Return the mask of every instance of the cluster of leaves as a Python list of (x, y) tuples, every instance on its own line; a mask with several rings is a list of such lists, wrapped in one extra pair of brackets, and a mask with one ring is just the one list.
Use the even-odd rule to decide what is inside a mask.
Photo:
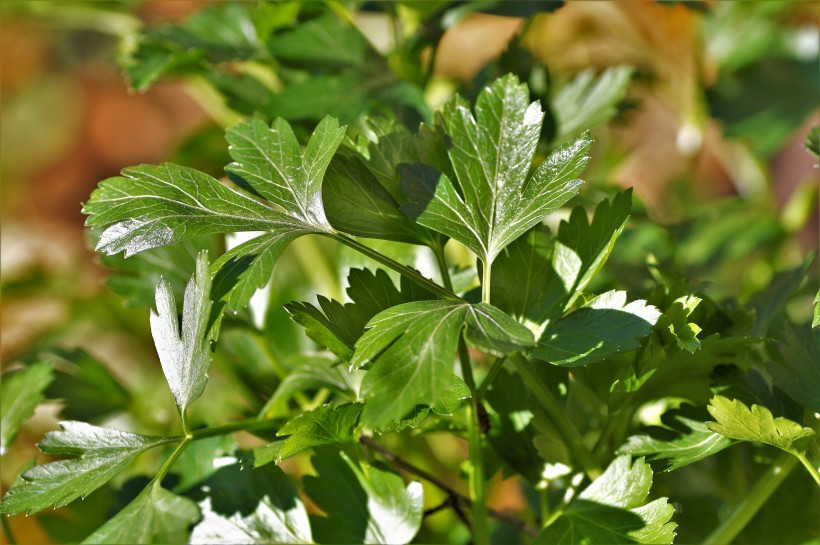
[[(238, 112), (261, 114), (226, 130), (231, 158), (224, 180), (178, 164), (133, 167), (100, 184), (84, 207), (98, 249), (119, 272), (109, 282), (135, 305), (153, 305), (150, 325), (160, 363), (180, 416), (181, 435), (144, 435), (82, 422), (128, 406), (128, 393), (81, 354), (61, 354), (78, 384), (102, 385), (116, 402), (92, 415), (72, 415), (38, 445), (44, 453), (63, 457), (25, 470), (0, 504), (5, 514), (31, 513), (68, 504), (101, 488), (145, 453), (157, 449), (165, 460), (110, 520), (83, 538), (85, 543), (307, 543), (404, 543), (425, 538), (425, 518), (448, 507), (472, 533), (474, 543), (489, 543), (491, 529), (517, 532), (510, 542), (533, 538), (536, 543), (671, 543), (692, 519), (673, 510), (682, 486), (672, 479), (653, 492), (653, 480), (721, 460), (721, 451), (742, 442), (768, 456), (772, 447), (784, 451), (749, 493), (760, 506), (799, 462), (805, 467), (800, 487), (819, 480), (816, 459), (820, 382), (820, 319), (801, 324), (788, 321), (785, 309), (794, 294), (803, 294), (812, 259), (777, 276), (745, 305), (715, 299), (667, 263), (644, 259), (634, 279), (619, 281), (602, 273), (622, 236), (641, 237), (642, 224), (630, 224), (632, 191), (621, 192), (590, 207), (575, 204), (560, 222), (546, 220), (577, 198), (593, 141), (587, 131), (613, 117), (632, 73), (628, 67), (580, 75), (547, 105), (535, 100), (515, 75), (504, 75), (482, 88), (472, 104), (458, 94), (433, 114), (418, 95), (425, 73), (391, 72), (389, 62), (337, 13), (308, 4), (217, 4), (180, 26), (164, 26), (142, 34), (126, 65), (132, 86), (143, 89), (164, 73), (203, 73)], [(324, 297), (285, 306), (321, 353), (295, 357), (257, 414), (245, 420), (198, 428), (195, 400), (219, 394), (206, 388), (212, 356), (234, 351), (245, 365), (254, 356), (256, 329), (245, 310), (256, 292), (270, 283), (275, 264), (289, 243), (313, 234), (366, 256), (368, 268), (347, 271), (347, 302)], [(1, 449), (5, 450), (43, 396), (65, 399), (72, 391), (52, 358), (3, 377)], [(456, 475), (436, 477), (382, 446), (393, 438), (411, 445), (443, 431), (468, 441), (469, 459), (464, 466), (469, 499), (455, 490)], [(518, 478), (539, 500), (512, 517), (487, 507), (486, 483), (497, 473)], [(378, 250), (375, 240), (417, 246), (439, 264), (433, 279)], [(471, 6), (415, 2), (420, 37)], [(313, 472), (295, 483), (278, 464), (307, 452)], [(243, 451), (228, 435), (242, 429), (265, 440), (265, 446)], [(445, 246), (470, 252), (476, 264), (465, 269), (449, 266)], [(716, 528), (712, 542), (731, 542), (745, 513)], [(361, 116), (399, 103), (415, 113), (400, 119)], [(224, 235), (248, 231), (256, 236), (216, 257)], [(435, 506), (419, 481), (406, 482), (399, 470), (442, 489), (447, 499)], [(263, 85), (259, 67), (276, 63), (281, 81)], [(395, 54), (406, 59), (430, 45), (420, 38)], [(545, 117), (558, 125), (545, 137)], [(402, 123), (424, 118), (416, 131)], [(284, 342), (268, 322), (269, 336)]]

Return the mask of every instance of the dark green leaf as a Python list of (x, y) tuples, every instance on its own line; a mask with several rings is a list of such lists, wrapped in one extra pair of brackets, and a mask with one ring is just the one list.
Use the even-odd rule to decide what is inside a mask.
[(117, 475), (140, 454), (148, 449), (174, 441), (168, 438), (141, 435), (93, 426), (82, 422), (67, 421), (60, 424), (63, 431), (49, 432), (39, 446), (44, 453), (59, 455), (74, 455), (78, 457), (52, 462), (29, 469), (21, 475), (21, 482), (12, 488), (0, 504), (0, 512), (11, 514), (24, 512), (33, 513), (52, 505), (60, 507), (87, 495)]
[(364, 423), (375, 429), (382, 428), (403, 417), (419, 403), (428, 405), (435, 410), (438, 401), (451, 383), (455, 353), (463, 328), (467, 339), (473, 345), (484, 350), (505, 353), (519, 351), (532, 343), (531, 332), (499, 310), (485, 304), (473, 305), (455, 301), (421, 301), (398, 305), (376, 315), (368, 324), (369, 330), (358, 340), (351, 364), (358, 367), (379, 357), (362, 381), (362, 395), (367, 401), (362, 417)]
[(537, 357), (556, 365), (579, 366), (603, 360), (614, 353), (632, 350), (640, 346), (639, 339), (647, 336), (660, 315), (659, 311), (641, 299), (627, 303), (625, 291), (610, 291), (594, 298), (586, 305), (547, 328), (532, 353)]
[(410, 542), (420, 527), (422, 519), (423, 495), (421, 484), (415, 481), (405, 486), (401, 477), (381, 464), (364, 465), (355, 463), (342, 453), (331, 449), (323, 449), (315, 454), (311, 460), (317, 475), (304, 477), (305, 490), (310, 497), (324, 512), (325, 516), (311, 515), (311, 525), (317, 543), (361, 543), (400, 544)]
[(268, 43), (268, 50), (279, 62), (293, 66), (313, 68), (330, 68), (344, 66), (362, 66), (371, 52), (367, 40), (354, 26), (342, 21), (331, 12), (299, 25), (290, 31), (278, 34)]
[(178, 496), (164, 489), (157, 483), (153, 483), (144, 489), (142, 493), (104, 525), (83, 541), (83, 545), (98, 544), (128, 544), (139, 543), (143, 544), (188, 543), (191, 526), (200, 519), (200, 513), (195, 503), (187, 498)]
[(65, 418), (73, 420), (90, 421), (101, 418), (114, 412), (128, 409), (132, 401), (131, 395), (113, 375), (108, 368), (88, 353), (80, 349), (54, 349), (42, 354), (40, 358), (50, 363), (55, 371), (54, 380), (46, 391), (46, 396), (52, 399), (61, 400), (64, 404), (60, 414)]
[(211, 358), (209, 333), (208, 328), (212, 305), (210, 300), (211, 282), (207, 252), (202, 252), (197, 256), (196, 271), (187, 284), (184, 299), (181, 326), (178, 318), (176, 302), (170, 284), (163, 279), (157, 284), (156, 297), (156, 312), (152, 311), (150, 320), (152, 333), (164, 374), (174, 397), (179, 413), (183, 415), (189, 405), (201, 395), (207, 382)]
[(0, 388), (0, 456), (6, 453), (21, 426), (33, 413), (38, 404), (42, 401), (44, 392), (53, 379), (52, 367), (47, 363), (37, 363), (20, 371), (4, 374)]
[(418, 164), (405, 166), (400, 172), (403, 188), (410, 202), (401, 209), (419, 223), (462, 242), (489, 266), (501, 250), (576, 194), (581, 183), (578, 177), (588, 162), (587, 152), (592, 144), (589, 135), (584, 135), (555, 151), (529, 175), (530, 168), (539, 138), (543, 114), (537, 102), (529, 104), (527, 88), (510, 75), (499, 79), (480, 93), (475, 106), (475, 117), (461, 98), (449, 102), (443, 113), (447, 133), (450, 138), (449, 157), (457, 177), (458, 187), (445, 175), (430, 167)]
[(193, 528), (190, 542), (211, 544), (294, 543), (309, 543), (313, 542), (307, 513), (295, 489), (285, 474), (276, 465), (268, 465), (257, 469), (243, 468), (237, 460), (233, 459), (233, 463), (223, 466), (192, 495), (197, 501), (202, 512), (202, 521)]
[(328, 445), (342, 445), (355, 443), (357, 439), (354, 433), (362, 408), (361, 404), (346, 404), (336, 407), (328, 404), (314, 410), (303, 413), (288, 422), (277, 432), (277, 436), (288, 436), (279, 449), (277, 462), (291, 457), (305, 449)]
[(622, 456), (615, 459), (603, 474), (589, 486), (572, 502), (562, 515), (540, 533), (534, 543), (556, 545), (604, 545), (634, 543), (657, 544), (671, 544), (674, 538), (676, 524), (669, 521), (675, 510), (664, 497), (645, 504), (652, 482), (652, 470), (641, 458), (630, 464), (630, 456)]
[(664, 417), (665, 428), (652, 428), (649, 435), (637, 435), (630, 437), (626, 443), (617, 450), (618, 454), (630, 454), (634, 456), (645, 456), (660, 471), (672, 471), (706, 458), (734, 444), (733, 440), (709, 429), (704, 422), (690, 418), (679, 413), (667, 413)]
[(556, 117), (557, 126), (556, 142), (562, 142), (582, 131), (592, 129), (605, 123), (616, 114), (618, 104), (625, 96), (628, 85), (632, 77), (633, 69), (628, 66), (615, 66), (607, 69), (597, 76), (592, 69), (585, 70), (576, 75), (570, 82), (559, 90), (553, 99), (551, 105)]
[(766, 366), (773, 378), (774, 384), (805, 407), (816, 412), (820, 412), (820, 331), (816, 328), (811, 328), (808, 324), (798, 325), (788, 323), (783, 326), (782, 339), (777, 342), (776, 348), (780, 356), (774, 361), (767, 361)]
[(752, 405), (751, 410), (739, 400), (731, 400), (722, 396), (714, 396), (710, 402), (708, 409), (715, 421), (706, 423), (709, 429), (727, 437), (740, 441), (758, 442), (774, 446), (792, 454), (800, 454), (804, 452), (808, 444), (817, 434), (810, 428), (806, 428), (791, 420), (781, 417), (774, 418), (771, 412), (765, 407), (758, 405)]

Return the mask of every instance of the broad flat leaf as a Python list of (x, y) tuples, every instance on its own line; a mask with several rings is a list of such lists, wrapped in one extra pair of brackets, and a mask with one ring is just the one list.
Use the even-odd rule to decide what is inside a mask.
[(810, 327), (809, 324), (797, 325), (786, 323), (778, 337), (782, 337), (775, 346), (779, 356), (775, 361), (766, 361), (766, 368), (771, 373), (775, 385), (805, 407), (816, 412), (820, 412), (820, 330)]
[(680, 414), (667, 414), (664, 415), (665, 428), (652, 428), (649, 434), (631, 436), (624, 445), (617, 450), (618, 454), (630, 454), (634, 456), (646, 456), (655, 468), (663, 472), (672, 471), (706, 458), (732, 445), (735, 441), (709, 429), (705, 423)]
[(354, 431), (363, 407), (359, 404), (345, 404), (335, 407), (328, 404), (316, 409), (300, 414), (288, 422), (277, 432), (277, 436), (287, 436), (279, 449), (277, 457), (279, 461), (289, 458), (305, 449), (328, 445), (343, 445), (353, 443), (357, 441)]
[(237, 459), (228, 457), (218, 461), (225, 464), (192, 495), (197, 501), (202, 512), (202, 521), (193, 528), (189, 543), (196, 544), (313, 543), (307, 512), (295, 489), (283, 471), (273, 464), (256, 469), (242, 468)]
[(641, 458), (631, 463), (629, 456), (620, 456), (611, 463), (605, 472), (572, 501), (564, 513), (537, 536), (534, 543), (556, 545), (602, 545), (635, 543), (650, 544), (670, 544), (674, 540), (676, 523), (669, 522), (675, 510), (664, 497), (645, 504), (652, 482), (652, 470)]
[(627, 292), (619, 291), (611, 291), (596, 297), (583, 307), (571, 313), (545, 330), (532, 354), (537, 357), (556, 365), (580, 366), (599, 361), (615, 353), (632, 350), (640, 346), (639, 340), (651, 333), (652, 327), (660, 316), (660, 311), (642, 300), (638, 300), (627, 303)]
[(359, 543), (396, 544), (409, 543), (418, 531), (422, 521), (423, 495), (421, 484), (416, 481), (406, 485), (400, 476), (381, 464), (361, 465), (355, 463), (343, 453), (330, 449), (322, 449), (312, 457), (311, 462), (318, 475), (304, 477), (305, 490), (310, 497), (324, 512), (326, 516), (311, 515), (311, 524), (316, 543)]
[(59, 415), (65, 419), (91, 422), (117, 411), (127, 410), (133, 401), (130, 393), (112, 374), (108, 367), (82, 349), (54, 349), (39, 355), (42, 360), (50, 363), (54, 370), (54, 379), (46, 391), (46, 398), (60, 400), (64, 405)]
[(124, 251), (126, 256), (200, 235), (260, 230), (263, 234), (226, 253), (213, 266), (220, 269), (215, 285), (220, 298), (225, 297), (232, 308), (237, 309), (245, 305), (254, 291), (268, 282), (276, 259), (289, 242), (304, 234), (333, 232), (323, 212), (321, 197), (321, 182), (328, 164), (345, 133), (335, 120), (327, 118), (318, 125), (303, 152), (289, 125), (278, 118), (271, 127), (256, 119), (237, 124), (228, 131), (234, 162), (227, 168), (233, 180), (243, 189), (268, 201), (252, 198), (221, 183), (209, 176), (194, 170), (169, 164), (160, 167), (144, 166), (123, 170), (123, 176), (103, 181), (83, 209), (90, 227), (105, 227), (96, 249), (110, 255)]
[(376, 359), (362, 382), (362, 395), (367, 401), (361, 418), (365, 424), (376, 429), (385, 427), (404, 416), (418, 404), (426, 404), (435, 410), (437, 403), (452, 381), (454, 358), (462, 329), (469, 343), (483, 350), (504, 353), (519, 351), (532, 344), (532, 335), (527, 329), (499, 310), (483, 303), (476, 305), (455, 301), (423, 301), (402, 304), (386, 310), (375, 316), (367, 325), (369, 329), (357, 342), (351, 365), (359, 366)]
[(52, 505), (60, 507), (87, 495), (110, 480), (119, 473), (144, 451), (174, 441), (178, 439), (142, 435), (93, 426), (82, 422), (67, 421), (60, 423), (62, 431), (49, 432), (38, 445), (43, 453), (59, 455), (75, 455), (76, 457), (52, 462), (33, 467), (22, 474), (20, 483), (10, 489), (0, 505), (0, 511), (9, 515), (23, 512), (32, 513)]
[(136, 544), (188, 543), (191, 526), (200, 519), (200, 512), (195, 503), (187, 498), (176, 495), (164, 489), (157, 482), (145, 487), (142, 493), (104, 525), (83, 541), (83, 545), (100, 544)]
[(374, 272), (367, 269), (353, 269), (349, 273), (347, 294), (353, 302), (345, 304), (319, 296), (317, 298), (320, 309), (307, 302), (284, 305), (295, 321), (306, 328), (307, 335), (320, 345), (329, 349), (345, 362), (351, 358), (356, 341), (363, 335), (365, 326), (369, 320), (382, 311), (399, 304), (418, 300), (433, 299), (435, 296), (414, 286), (405, 279), (402, 279), (400, 289), (396, 288), (393, 282), (384, 270), (378, 269)]
[(565, 305), (565, 309), (571, 306), (578, 294), (583, 291), (607, 260), (617, 239), (624, 228), (631, 208), (632, 189), (617, 194), (611, 201), (605, 200), (598, 204), (591, 220), (583, 207), (575, 207), (568, 220), (561, 222), (556, 239), (562, 244), (576, 254), (573, 258), (580, 258), (580, 265), (563, 266), (560, 270), (569, 269), (575, 277), (572, 289), (568, 290), (570, 296)]
[(5, 454), (23, 423), (32, 415), (36, 407), (43, 400), (43, 393), (52, 381), (53, 377), (52, 367), (47, 363), (36, 363), (23, 370), (4, 374), (0, 388), (0, 455)]
[(774, 446), (789, 453), (796, 454), (804, 452), (808, 443), (817, 435), (814, 431), (784, 417), (775, 418), (767, 408), (759, 405), (752, 405), (751, 409), (738, 400), (731, 400), (722, 396), (714, 396), (707, 407), (715, 422), (707, 422), (709, 429), (727, 437), (740, 441), (758, 442)]
[(157, 286), (156, 295), (156, 312), (152, 311), (150, 316), (151, 330), (162, 367), (180, 414), (184, 414), (188, 406), (201, 395), (207, 382), (211, 358), (208, 327), (212, 304), (210, 300), (211, 284), (207, 252), (201, 252), (197, 258), (196, 271), (189, 281), (185, 293), (182, 313), (181, 330), (177, 312), (176, 302), (170, 284), (162, 279)]
[(792, 269), (779, 272), (772, 278), (764, 289), (754, 295), (749, 302), (748, 306), (754, 310), (754, 322), (751, 334), (757, 337), (766, 336), (774, 319), (780, 314), (795, 292), (799, 288), (807, 274), (811, 270), (816, 256), (812, 253), (805, 257), (800, 265)]
[(529, 103), (527, 85), (520, 84), (515, 76), (509, 75), (497, 80), (481, 92), (476, 102), (474, 115), (463, 100), (457, 97), (446, 106), (443, 113), (444, 123), (450, 142), (448, 152), (458, 183), (431, 167), (418, 164), (401, 167), (402, 188), (411, 202), (402, 206), (402, 210), (419, 223), (462, 242), (489, 266), (501, 250), (576, 194), (582, 182), (577, 178), (586, 166), (591, 140), (587, 134), (556, 150), (529, 175), (540, 133), (543, 115), (538, 102)]
[(558, 91), (552, 101), (551, 105), (556, 117), (557, 127), (556, 142), (562, 142), (582, 131), (594, 128), (605, 123), (616, 114), (618, 103), (624, 98), (634, 70), (628, 66), (616, 66), (607, 69), (597, 77), (592, 69), (582, 71)]

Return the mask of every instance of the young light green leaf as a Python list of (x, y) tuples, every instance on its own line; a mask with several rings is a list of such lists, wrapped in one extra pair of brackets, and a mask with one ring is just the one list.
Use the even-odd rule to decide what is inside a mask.
[(362, 409), (362, 404), (344, 404), (337, 407), (328, 404), (319, 408), (300, 414), (288, 422), (277, 432), (277, 436), (287, 436), (278, 451), (277, 462), (289, 458), (306, 449), (327, 445), (343, 445), (357, 442), (354, 431)]
[(537, 357), (556, 365), (571, 366), (580, 366), (603, 360), (614, 353), (632, 350), (640, 346), (639, 339), (649, 335), (660, 314), (657, 308), (646, 304), (646, 301), (638, 300), (627, 303), (627, 292), (619, 291), (610, 291), (596, 297), (583, 307), (571, 313), (545, 330), (532, 354)]
[(424, 165), (406, 165), (400, 170), (402, 188), (411, 202), (402, 206), (402, 210), (419, 223), (462, 242), (489, 266), (501, 250), (576, 194), (582, 182), (577, 178), (586, 166), (591, 139), (585, 134), (555, 151), (529, 175), (530, 168), (539, 138), (543, 115), (538, 102), (529, 103), (526, 85), (520, 84), (515, 76), (509, 75), (497, 80), (481, 92), (476, 102), (474, 116), (464, 101), (458, 97), (447, 105), (443, 113), (445, 127), (450, 139), (449, 157), (457, 177), (458, 188), (448, 176)]
[(172, 442), (177, 439), (142, 435), (93, 426), (82, 422), (68, 421), (60, 423), (62, 430), (47, 433), (45, 439), (38, 444), (43, 453), (59, 455), (74, 455), (78, 457), (56, 461), (33, 467), (22, 474), (20, 483), (10, 489), (0, 505), (0, 512), (14, 514), (23, 512), (32, 513), (52, 505), (60, 507), (87, 495), (113, 478), (143, 452), (154, 447)]
[(676, 340), (678, 347), (691, 353), (694, 353), (700, 349), (701, 345), (700, 341), (697, 336), (701, 329), (696, 323), (687, 321), (691, 314), (700, 303), (701, 299), (692, 295), (677, 298), (665, 313), (660, 317), (659, 324), (659, 328), (665, 328)]
[(680, 414), (664, 415), (665, 428), (653, 428), (649, 434), (631, 436), (624, 445), (618, 449), (617, 454), (630, 454), (634, 456), (646, 456), (655, 468), (663, 472), (672, 471), (706, 458), (732, 445), (735, 441), (709, 429), (705, 423)]
[(604, 473), (589, 486), (572, 502), (562, 515), (543, 530), (535, 539), (535, 544), (566, 545), (608, 545), (616, 543), (669, 544), (674, 540), (676, 524), (670, 521), (675, 509), (663, 498), (645, 504), (652, 482), (652, 470), (641, 458), (631, 463), (629, 456), (620, 456), (613, 461)]
[(304, 477), (305, 489), (309, 496), (324, 512), (326, 516), (311, 515), (311, 525), (317, 543), (343, 543), (398, 544), (409, 543), (418, 531), (422, 522), (423, 494), (421, 484), (415, 481), (405, 486), (401, 477), (381, 464), (364, 465), (356, 464), (341, 452), (324, 448), (312, 457), (311, 462), (318, 475)]
[(201, 252), (197, 258), (195, 273), (188, 282), (184, 297), (181, 326), (178, 318), (176, 302), (171, 286), (164, 279), (157, 285), (156, 296), (156, 312), (152, 311), (150, 316), (151, 330), (164, 374), (174, 397), (179, 412), (183, 416), (188, 406), (201, 395), (207, 382), (211, 358), (208, 327), (212, 304), (210, 300), (211, 284), (207, 252)]
[(580, 132), (594, 128), (605, 123), (615, 115), (617, 105), (624, 97), (634, 70), (628, 66), (616, 66), (607, 69), (596, 77), (593, 69), (583, 70), (558, 91), (552, 101), (552, 109), (555, 113), (557, 125), (557, 133), (555, 139), (559, 143)]
[(709, 429), (737, 441), (746, 441), (764, 443), (778, 448), (792, 454), (801, 454), (805, 452), (808, 444), (816, 435), (815, 431), (783, 417), (775, 418), (767, 408), (759, 405), (752, 405), (751, 409), (739, 400), (731, 400), (719, 395), (713, 397), (707, 408), (715, 421), (706, 423)]
[(161, 487), (158, 483), (152, 483), (145, 488), (134, 500), (90, 536), (83, 541), (83, 545), (102, 544), (120, 544), (125, 545), (135, 543), (146, 544), (187, 543), (192, 525), (200, 519), (200, 512), (196, 504), (188, 498), (178, 496)]
[(200, 544), (304, 543), (313, 543), (308, 515), (296, 491), (286, 475), (275, 464), (255, 469), (243, 468), (237, 459), (228, 457), (219, 461), (225, 464), (192, 495), (202, 512), (202, 520), (193, 529), (189, 543)]
[(455, 353), (463, 329), (470, 344), (484, 350), (507, 353), (523, 350), (532, 343), (532, 335), (526, 328), (499, 310), (483, 303), (478, 305), (455, 301), (422, 301), (402, 304), (386, 310), (375, 316), (368, 324), (369, 329), (357, 342), (351, 365), (360, 366), (379, 357), (362, 381), (362, 395), (367, 401), (361, 420), (371, 428), (380, 429), (403, 417), (418, 404), (426, 404), (435, 410), (438, 402), (451, 383)]
[(10, 446), (23, 423), (32, 415), (36, 407), (43, 400), (43, 393), (53, 380), (52, 366), (47, 363), (43, 362), (31, 365), (23, 370), (5, 374), (0, 385), (0, 455), (5, 454)]

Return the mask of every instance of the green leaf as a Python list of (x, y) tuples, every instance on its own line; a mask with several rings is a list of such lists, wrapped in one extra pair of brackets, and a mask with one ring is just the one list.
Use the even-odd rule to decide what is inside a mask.
[(156, 312), (152, 311), (150, 316), (151, 330), (164, 374), (174, 397), (179, 412), (183, 417), (188, 406), (201, 395), (207, 382), (211, 358), (208, 328), (212, 305), (210, 300), (211, 282), (208, 263), (207, 252), (202, 252), (197, 256), (196, 271), (187, 284), (184, 299), (181, 326), (178, 318), (176, 302), (170, 284), (162, 279), (157, 286), (156, 295)]
[(814, 125), (810, 130), (806, 138), (805, 146), (815, 157), (820, 158), (820, 126)]
[(348, 66), (361, 67), (372, 52), (366, 39), (355, 26), (342, 21), (331, 12), (298, 25), (293, 30), (275, 35), (268, 45), (268, 51), (280, 62), (291, 66), (313, 68), (330, 68)]
[(556, 271), (570, 270), (574, 275), (573, 289), (568, 290), (570, 297), (565, 305), (565, 309), (570, 307), (577, 296), (590, 282), (603, 266), (609, 256), (629, 217), (632, 199), (632, 189), (616, 194), (611, 201), (605, 200), (598, 204), (591, 221), (586, 210), (580, 206), (573, 209), (569, 219), (561, 222), (556, 239), (577, 255), (569, 257), (580, 259), (580, 266), (573, 263), (561, 265)]
[(766, 361), (766, 368), (771, 374), (775, 385), (795, 400), (811, 411), (820, 412), (820, 330), (811, 327), (807, 324), (797, 325), (785, 323), (776, 345), (777, 359)]
[(311, 516), (311, 524), (316, 543), (361, 543), (394, 544), (409, 543), (418, 531), (422, 522), (423, 492), (420, 482), (412, 482), (406, 486), (401, 477), (382, 464), (356, 464), (343, 453), (330, 449), (322, 449), (312, 457), (311, 462), (318, 475), (304, 477), (305, 490), (310, 497), (324, 512), (326, 516), (316, 515)]
[(23, 370), (5, 374), (0, 385), (0, 455), (5, 454), (12, 443), (18, 431), (22, 425), (33, 413), (38, 404), (42, 401), (44, 392), (53, 379), (52, 367), (47, 363), (36, 363)]
[(504, 353), (519, 351), (532, 344), (532, 335), (526, 328), (499, 310), (483, 303), (476, 305), (455, 301), (423, 301), (402, 304), (388, 309), (375, 316), (367, 325), (369, 329), (357, 342), (351, 365), (360, 367), (369, 361), (376, 360), (362, 382), (362, 395), (367, 401), (361, 420), (371, 428), (380, 429), (403, 417), (418, 404), (426, 404), (435, 410), (439, 400), (452, 382), (454, 358), (462, 329), (469, 343), (483, 350)]
[(275, 464), (256, 469), (242, 468), (237, 459), (227, 458), (221, 461), (226, 463), (192, 495), (202, 512), (202, 521), (193, 528), (190, 542), (214, 544), (263, 543), (313, 543), (307, 512), (296, 491), (286, 475)]
[(33, 467), (21, 474), (21, 482), (10, 489), (0, 505), (0, 512), (14, 514), (23, 512), (32, 513), (52, 505), (60, 507), (87, 495), (113, 478), (143, 452), (157, 446), (172, 442), (177, 439), (142, 435), (93, 426), (82, 422), (67, 421), (60, 423), (62, 430), (49, 432), (39, 446), (43, 453), (58, 455), (75, 455), (76, 457), (52, 462)]
[(639, 299), (628, 303), (626, 291), (610, 291), (594, 298), (583, 307), (571, 313), (545, 330), (532, 354), (537, 357), (556, 365), (573, 366), (580, 366), (603, 360), (614, 353), (632, 350), (640, 346), (639, 340), (651, 333), (652, 327), (661, 315), (658, 309)]
[(808, 444), (816, 435), (814, 431), (784, 417), (775, 418), (767, 408), (759, 405), (752, 405), (751, 409), (739, 400), (731, 400), (719, 395), (713, 397), (707, 408), (715, 421), (706, 423), (709, 429), (727, 437), (740, 441), (758, 442), (773, 446), (792, 454), (801, 454), (805, 452)]
[(622, 101), (634, 72), (633, 68), (628, 66), (615, 66), (607, 69), (597, 76), (592, 68), (579, 73), (567, 84), (560, 89), (553, 99), (551, 105), (556, 117), (557, 127), (556, 141), (560, 143), (582, 131), (592, 129), (605, 123), (616, 114), (618, 103)]
[(245, 305), (256, 290), (268, 282), (275, 262), (282, 250), (294, 239), (307, 233), (327, 233), (333, 231), (324, 214), (321, 198), (321, 184), (324, 173), (345, 132), (334, 119), (327, 118), (319, 124), (303, 153), (289, 125), (279, 118), (271, 127), (256, 119), (237, 124), (227, 132), (234, 161), (227, 169), (234, 181), (252, 194), (267, 199), (267, 203), (229, 188), (213, 178), (195, 170), (168, 164), (160, 167), (143, 166), (123, 170), (123, 177), (112, 178), (101, 183), (84, 208), (89, 226), (106, 227), (96, 249), (111, 255), (124, 250), (126, 256), (200, 235), (244, 231), (263, 231), (262, 235), (243, 244), (222, 256), (213, 266), (220, 271), (214, 284), (219, 299), (226, 296), (228, 303), (235, 310)]
[(489, 266), (501, 250), (548, 215), (558, 209), (577, 193), (581, 181), (577, 178), (586, 166), (592, 140), (585, 134), (555, 151), (529, 175), (530, 168), (539, 138), (543, 114), (537, 101), (529, 104), (526, 85), (520, 84), (515, 76), (509, 75), (499, 79), (481, 92), (476, 102), (474, 116), (464, 101), (458, 97), (449, 103), (443, 113), (446, 130), (450, 138), (449, 157), (457, 178), (458, 188), (447, 176), (428, 166), (418, 164), (401, 167), (402, 188), (411, 202), (402, 206), (402, 210), (419, 223), (462, 242)]
[(83, 545), (98, 544), (127, 544), (138, 543), (151, 544), (174, 543), (188, 543), (191, 526), (200, 519), (200, 512), (195, 503), (187, 498), (176, 495), (164, 489), (156, 482), (145, 488), (136, 498), (104, 525), (83, 541)]
[(362, 408), (362, 404), (345, 404), (335, 407), (328, 404), (314, 410), (303, 413), (288, 422), (277, 432), (277, 436), (288, 436), (279, 448), (277, 457), (279, 461), (289, 458), (306, 449), (327, 445), (343, 445), (356, 443), (357, 439), (354, 433)]
[(341, 359), (347, 361), (351, 358), (356, 341), (361, 337), (368, 321), (381, 311), (403, 303), (434, 298), (435, 296), (424, 290), (418, 288), (402, 277), (400, 289), (396, 288), (393, 282), (384, 270), (378, 269), (374, 272), (367, 269), (351, 269), (348, 275), (348, 285), (347, 294), (353, 302), (344, 304), (318, 295), (319, 309), (309, 303), (290, 303), (284, 306), (296, 322), (305, 327), (307, 335), (318, 344), (329, 349)]
[(572, 501), (562, 515), (541, 532), (533, 543), (556, 545), (607, 545), (619, 543), (670, 544), (674, 540), (676, 524), (669, 521), (675, 510), (664, 497), (645, 504), (652, 482), (652, 470), (641, 458), (631, 463), (629, 456), (620, 456), (611, 463), (605, 472)]
[(670, 307), (660, 318), (659, 323), (659, 328), (666, 328), (676, 341), (678, 347), (691, 353), (696, 353), (701, 347), (701, 343), (697, 336), (701, 329), (696, 323), (690, 322), (688, 320), (690, 316), (698, 305), (701, 303), (701, 299), (695, 296), (687, 295), (676, 299)]
[(352, 399), (356, 399), (361, 372), (349, 372), (344, 365), (339, 365), (337, 361), (326, 357), (316, 356), (302, 356), (299, 365), (291, 370), (281, 383), (268, 403), (268, 406), (273, 406), (282, 401), (288, 399), (296, 392), (314, 389), (326, 388)]
[(663, 417), (665, 428), (652, 428), (649, 434), (631, 436), (618, 450), (617, 454), (630, 454), (634, 456), (646, 456), (656, 469), (666, 472), (675, 470), (706, 458), (732, 445), (735, 441), (709, 429), (704, 422), (690, 418), (679, 413), (667, 413)]
[(46, 396), (51, 399), (60, 400), (64, 405), (60, 413), (63, 418), (89, 422), (108, 416), (113, 412), (127, 410), (133, 401), (131, 395), (112, 374), (108, 367), (82, 349), (53, 349), (48, 352), (38, 355), (41, 359), (50, 363), (54, 370), (54, 379), (46, 391)]

